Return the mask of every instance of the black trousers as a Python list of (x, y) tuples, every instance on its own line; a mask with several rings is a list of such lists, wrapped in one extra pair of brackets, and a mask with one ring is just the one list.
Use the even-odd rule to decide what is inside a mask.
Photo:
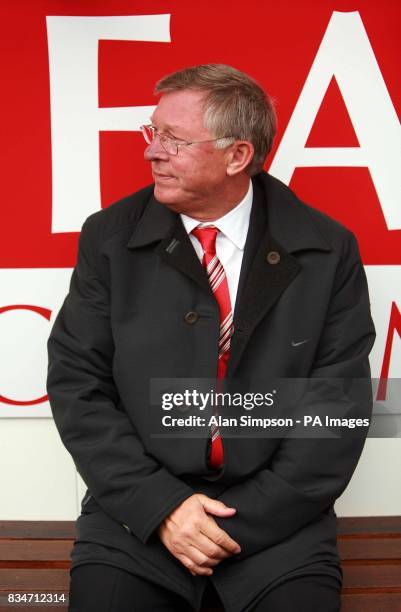
[[(70, 597), (69, 612), (193, 612), (193, 608), (180, 596), (162, 587), (149, 582), (122, 569), (102, 564), (86, 564), (75, 568), (71, 572)], [(341, 585), (334, 577), (323, 575), (303, 576), (289, 580), (266, 593), (261, 593), (251, 605), (247, 607), (246, 612), (340, 612), (340, 595)], [(202, 605), (207, 607), (222, 605), (214, 588), (210, 583), (205, 592)]]

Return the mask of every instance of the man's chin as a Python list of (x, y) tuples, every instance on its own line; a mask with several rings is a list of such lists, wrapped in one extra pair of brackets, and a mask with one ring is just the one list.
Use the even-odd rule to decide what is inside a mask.
[(171, 204), (177, 201), (177, 195), (178, 197), (177, 189), (172, 186), (174, 185), (162, 184), (155, 183), (154, 194), (155, 198), (161, 203), (166, 205)]

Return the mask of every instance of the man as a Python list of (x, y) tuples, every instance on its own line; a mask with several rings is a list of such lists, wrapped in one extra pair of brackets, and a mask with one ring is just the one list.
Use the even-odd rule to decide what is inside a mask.
[[(228, 436), (218, 424), (205, 436), (154, 436), (154, 409), (150, 398), (153, 379), (233, 379), (253, 381), (275, 377), (297, 379), (363, 379), (367, 383), (352, 397), (357, 416), (369, 417), (371, 408), (368, 355), (374, 340), (365, 275), (354, 236), (339, 224), (299, 201), (290, 189), (261, 170), (275, 133), (275, 116), (271, 101), (255, 81), (232, 67), (212, 64), (189, 68), (163, 78), (155, 90), (162, 95), (149, 125), (141, 127), (147, 143), (145, 158), (151, 162), (154, 184), (89, 217), (83, 225), (77, 262), (68, 295), (54, 325), (49, 342), (48, 392), (57, 428), (88, 488), (77, 523), (77, 537), (72, 554), (70, 612), (168, 610), (200, 610), (205, 588), (208, 597), (219, 597), (227, 612), (296, 611), (338, 611), (342, 576), (336, 546), (336, 519), (332, 504), (349, 482), (363, 447), (364, 437)], [(332, 416), (338, 416), (340, 401), (327, 399), (325, 406)]]

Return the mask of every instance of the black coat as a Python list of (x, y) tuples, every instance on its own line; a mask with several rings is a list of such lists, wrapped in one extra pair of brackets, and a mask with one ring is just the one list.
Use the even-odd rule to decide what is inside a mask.
[[(238, 509), (235, 517), (216, 521), (241, 545), (242, 553), (216, 566), (212, 579), (228, 611), (240, 612), (258, 591), (290, 573), (313, 573), (319, 566), (323, 572), (338, 574), (334, 502), (348, 484), (362, 451), (364, 438), (315, 439), (224, 437), (225, 467), (217, 477), (206, 465), (206, 437), (159, 438), (151, 435), (149, 384), (151, 378), (211, 378), (216, 376), (219, 314), (209, 283), (179, 217), (156, 201), (150, 186), (89, 217), (82, 227), (77, 265), (72, 276), (70, 291), (53, 326), (49, 342), (48, 392), (56, 426), (88, 488), (77, 524), (78, 536), (73, 555), (73, 565), (95, 559), (123, 567), (174, 590), (198, 608), (207, 578), (193, 577), (164, 547), (155, 531), (161, 520), (193, 492), (202, 492)], [(228, 376), (251, 380), (271, 377), (366, 378), (366, 386), (355, 401), (358, 416), (370, 417), (371, 409), (368, 356), (374, 341), (366, 279), (354, 235), (341, 225), (299, 201), (289, 188), (264, 172), (253, 178), (254, 197), (237, 298)], [(335, 416), (337, 406), (326, 404)], [(199, 316), (184, 316), (193, 311)]]

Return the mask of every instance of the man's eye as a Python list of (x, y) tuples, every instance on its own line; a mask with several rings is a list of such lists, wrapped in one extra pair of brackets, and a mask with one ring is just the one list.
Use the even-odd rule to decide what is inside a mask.
[(170, 137), (172, 141), (176, 144), (185, 144), (186, 141), (182, 139), (176, 138), (172, 136)]

